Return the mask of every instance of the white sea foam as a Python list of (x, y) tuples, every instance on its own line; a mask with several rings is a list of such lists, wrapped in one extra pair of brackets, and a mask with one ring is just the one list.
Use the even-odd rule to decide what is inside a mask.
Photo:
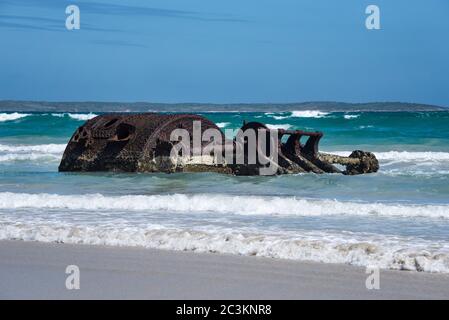
[(51, 115), (55, 117), (59, 117), (62, 118), (66, 116), (66, 113), (52, 113)]
[(359, 117), (361, 115), (358, 114), (356, 115), (344, 115), (344, 118), (349, 120), (350, 119), (354, 119)]
[(274, 116), (272, 117), (276, 120), (282, 120), (288, 118), (290, 118), (290, 116)]
[(293, 111), (291, 116), (294, 117), (315, 118), (321, 118), (329, 114), (329, 113), (316, 110), (304, 110), (302, 111)]
[(280, 113), (265, 113), (265, 115), (273, 118), (277, 120), (281, 120), (293, 117), (312, 118), (320, 118), (324, 117), (329, 114), (329, 113), (316, 110), (303, 110), (301, 111), (293, 111), (289, 113), (282, 112)]
[[(426, 152), (410, 151), (388, 151), (384, 152), (373, 152), (378, 160), (385, 161), (410, 162), (436, 162), (449, 161), (449, 152), (434, 152), (430, 151)], [(342, 156), (349, 156), (351, 153), (351, 151), (332, 151), (328, 153), (336, 154)]]
[(400, 159), (403, 160), (407, 160), (411, 162), (416, 162), (439, 161), (449, 161), (449, 152), (422, 152), (400, 151), (391, 151), (387, 152), (383, 152), (379, 153), (379, 159), (384, 160), (396, 160)]
[[(66, 147), (66, 144), (51, 144), (29, 145), (16, 145), (0, 144), (0, 161), (29, 160), (41, 160), (47, 158), (49, 159), (60, 158)], [(449, 152), (421, 151), (385, 151), (383, 152), (373, 152), (380, 161), (382, 165), (405, 162), (410, 163), (444, 163), (449, 162)], [(288, 129), (292, 126), (288, 124), (266, 124), (271, 129)], [(330, 151), (329, 153), (345, 156), (349, 156), (352, 151)]]
[(398, 168), (390, 169), (385, 169), (385, 168), (380, 172), (383, 176), (384, 175), (395, 177), (400, 176), (413, 176), (417, 177), (419, 176), (426, 177), (433, 177), (437, 176), (442, 179), (442, 176), (448, 176), (449, 174), (449, 170), (444, 170), (432, 168), (425, 170), (420, 170), (415, 168), (411, 169)]
[(0, 144), (0, 162), (28, 161), (40, 161), (38, 162), (48, 161), (52, 162), (59, 161), (66, 146), (65, 144), (53, 144), (31, 145), (10, 145)]
[(133, 226), (126, 223), (106, 223), (93, 225), (80, 222), (45, 222), (41, 220), (28, 221), (20, 221), (16, 219), (0, 219), (0, 240), (17, 240), (101, 245), (124, 246), (136, 246), (161, 249), (202, 252), (216, 252), (221, 253), (329, 263), (342, 263), (361, 266), (377, 266), (381, 268), (449, 273), (449, 252), (447, 243), (434, 241), (413, 241), (416, 239), (365, 234), (320, 232), (312, 231), (283, 232), (282, 234), (245, 232), (208, 226), (195, 229), (178, 228), (159, 225)]
[(249, 196), (234, 196), (222, 194), (203, 194), (189, 195), (183, 194), (161, 195), (143, 195), (105, 196), (100, 194), (78, 195), (36, 194), (2, 192), (0, 196), (0, 209), (11, 209), (26, 208), (49, 209), (88, 210), (122, 210), (202, 213), (207, 212), (221, 214), (255, 215), (320, 216), (340, 215), (406, 217), (421, 217), (449, 219), (449, 205), (418, 205), (391, 203), (380, 203), (348, 202), (333, 200), (324, 200), (304, 199), (293, 197)]
[(230, 125), (230, 123), (228, 122), (220, 122), (215, 124), (220, 128), (224, 128)]
[(76, 120), (84, 121), (89, 120), (97, 116), (97, 115), (92, 113), (86, 114), (82, 114), (68, 113), (69, 117), (70, 117)]
[(0, 122), (17, 120), (18, 119), (23, 118), (29, 116), (30, 116), (30, 114), (20, 113), (15, 112), (13, 113), (0, 113)]
[(63, 153), (66, 147), (66, 144), (52, 144), (30, 145), (10, 145), (0, 144), (0, 152), (32, 152), (49, 153), (56, 154)]
[(96, 114), (91, 113), (87, 114), (69, 113), (52, 113), (51, 115), (55, 117), (59, 117), (63, 118), (63, 117), (67, 116), (73, 119), (82, 121), (86, 121), (91, 119), (97, 116)]
[(0, 162), (26, 161), (48, 161), (53, 162), (61, 160), (61, 156), (53, 154), (31, 153), (24, 154), (16, 153), (11, 153), (4, 155), (0, 155)]
[(269, 129), (273, 129), (277, 130), (282, 129), (286, 130), (292, 127), (291, 126), (290, 124), (266, 124), (266, 125)]
[(263, 114), (266, 116), (271, 117), (277, 120), (281, 120), (283, 119), (290, 118), (291, 116), (291, 112), (290, 115), (284, 115), (287, 113), (283, 112), (277, 113), (269, 112), (268, 112)]

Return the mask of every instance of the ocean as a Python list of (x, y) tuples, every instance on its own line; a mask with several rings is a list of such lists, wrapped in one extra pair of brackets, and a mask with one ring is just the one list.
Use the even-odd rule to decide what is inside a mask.
[(449, 273), (449, 112), (336, 112), (330, 113), (311, 110), (273, 113), (206, 112), (201, 114), (225, 129), (238, 129), (246, 119), (267, 123), (270, 127), (323, 131), (324, 135), (319, 150), (345, 155), (356, 149), (374, 152), (380, 162), (380, 171), (374, 174), (347, 176), (336, 174), (304, 174), (256, 177), (233, 176), (211, 173), (146, 174), (112, 173), (59, 173), (57, 169), (66, 144), (76, 128), (95, 115), (91, 113), (32, 113), (8, 112), (0, 113), (0, 240), (16, 240), (71, 243), (91, 245), (138, 246), (151, 248), (244, 255), (329, 263), (341, 263), (391, 269)]

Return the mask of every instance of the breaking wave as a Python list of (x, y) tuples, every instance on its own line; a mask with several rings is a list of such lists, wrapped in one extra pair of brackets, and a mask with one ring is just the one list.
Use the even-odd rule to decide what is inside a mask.
[(228, 122), (220, 122), (215, 124), (220, 128), (224, 128), (230, 125), (232, 123)]
[(66, 144), (53, 144), (31, 145), (8, 145), (0, 144), (0, 152), (31, 152), (50, 153), (54, 154), (55, 153), (60, 154), (58, 153), (63, 153), (66, 147)]
[[(61, 118), (68, 117), (72, 119), (82, 121), (86, 121), (91, 119), (97, 116), (97, 114), (91, 113), (86, 114), (78, 113), (51, 113), (51, 116)], [(21, 113), (15, 112), (13, 113), (0, 113), (0, 122), (11, 121), (19, 119), (30, 116), (34, 116), (39, 117), (43, 116), (47, 116), (50, 114), (35, 114)]]
[(314, 118), (321, 118), (329, 114), (330, 113), (313, 110), (305, 110), (303, 111), (292, 111), (292, 117), (297, 117)]
[(30, 116), (30, 114), (20, 113), (15, 112), (13, 113), (0, 113), (0, 122), (11, 121), (15, 120), (29, 116)]
[(285, 112), (277, 113), (273, 113), (271, 112), (265, 113), (266, 116), (274, 118), (276, 120), (281, 120), (294, 117), (313, 118), (321, 118), (329, 114), (329, 113), (316, 110), (304, 110), (300, 111)]
[(53, 144), (31, 145), (8, 145), (0, 144), (0, 162), (27, 161), (48, 161), (52, 162), (60, 160), (66, 146), (65, 144)]
[(13, 154), (0, 155), (0, 162), (24, 161), (48, 161), (55, 162), (53, 161), (58, 161), (62, 158), (58, 155), (52, 154), (32, 153), (22, 154), (11, 153)]
[[(304, 110), (300, 111), (285, 112), (277, 113), (273, 113), (271, 112), (265, 113), (266, 116), (271, 117), (277, 120), (281, 120), (285, 119), (298, 117), (301, 118), (322, 118), (332, 113), (326, 112), (315, 110)], [(360, 114), (345, 114), (344, 113), (343, 118), (348, 120), (351, 119), (355, 119), (360, 117)]]
[[(66, 144), (52, 144), (30, 145), (14, 145), (0, 144), (0, 162), (20, 160), (39, 160), (50, 159), (48, 160), (60, 159), (66, 147)], [(449, 152), (441, 152), (425, 151), (421, 152), (407, 151), (388, 151), (384, 152), (373, 152), (380, 161), (382, 166), (394, 163), (417, 163), (444, 163), (449, 162)], [(289, 124), (267, 124), (268, 128), (273, 129), (288, 129), (292, 126)], [(345, 156), (349, 156), (352, 151), (329, 151), (329, 153)], [(221, 127), (225, 127), (228, 123), (223, 123)]]
[(276, 234), (253, 232), (246, 232), (221, 228), (206, 227), (195, 229), (176, 228), (159, 225), (133, 226), (126, 224), (116, 224), (88, 225), (70, 222), (45, 222), (41, 220), (20, 222), (1, 219), (0, 224), (0, 240), (17, 240), (115, 246), (135, 246), (159, 249), (231, 254), (328, 263), (341, 263), (359, 266), (375, 266), (386, 269), (409, 270), (416, 271), (449, 273), (449, 255), (448, 244), (421, 240), (415, 243), (412, 239), (406, 238), (354, 233), (336, 234), (329, 232), (305, 231), (290, 233)]
[(97, 115), (92, 113), (86, 114), (68, 113), (52, 113), (51, 115), (55, 117), (63, 117), (67, 116), (73, 119), (82, 121), (86, 121), (91, 119), (97, 116)]
[(350, 119), (354, 119), (359, 117), (361, 115), (357, 114), (359, 115), (344, 115), (344, 119), (348, 119), (349, 120)]
[(388, 203), (382, 203), (346, 202), (334, 200), (324, 200), (304, 199), (293, 197), (251, 196), (236, 196), (221, 194), (201, 194), (189, 195), (183, 194), (161, 195), (141, 195), (105, 196), (100, 194), (78, 195), (64, 195), (40, 193), (36, 194), (1, 192), (0, 197), (0, 209), (15, 209), (24, 208), (47, 209), (90, 210), (121, 210), (202, 213), (207, 212), (219, 214), (257, 215), (314, 216), (348, 215), (359, 216), (417, 217), (449, 219), (449, 205), (419, 205)]
[(270, 129), (276, 130), (283, 129), (287, 130), (287, 129), (291, 128), (291, 125), (289, 124), (266, 124), (266, 126)]
[[(449, 152), (438, 152), (426, 151), (422, 152), (406, 151), (388, 151), (384, 152), (373, 152), (378, 160), (385, 161), (408, 162), (436, 162), (449, 161)], [(342, 156), (349, 156), (351, 153), (351, 151), (331, 151), (331, 153)]]

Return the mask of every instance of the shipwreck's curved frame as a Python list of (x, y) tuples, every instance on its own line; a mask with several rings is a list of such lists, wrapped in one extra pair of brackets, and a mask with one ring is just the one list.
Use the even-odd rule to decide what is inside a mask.
[[(376, 172), (379, 168), (379, 164), (373, 153), (356, 150), (348, 157), (320, 153), (317, 146), (324, 133), (298, 130), (271, 130), (261, 123), (257, 122), (244, 123), (240, 131), (244, 134), (250, 130), (256, 132), (258, 158), (256, 162), (250, 162), (245, 142), (241, 143), (238, 139), (228, 140), (215, 123), (202, 116), (190, 114), (169, 114), (147, 113), (144, 114), (107, 114), (98, 116), (88, 121), (78, 128), (72, 136), (63, 155), (59, 168), (60, 171), (114, 171), (137, 172), (187, 172), (210, 171), (241, 175), (260, 175), (268, 164), (260, 162), (262, 152), (259, 142), (260, 138), (276, 150), (276, 159), (270, 163), (274, 168), (271, 174), (298, 173), (303, 172), (357, 174)], [(200, 138), (196, 147), (188, 148), (189, 152), (173, 158), (173, 147), (182, 143), (187, 144), (191, 142), (173, 140), (172, 133), (178, 129), (182, 129), (192, 138), (196, 133)], [(203, 152), (212, 143), (219, 143), (218, 153), (222, 153), (223, 158), (229, 159), (229, 151), (233, 161), (217, 161), (216, 154), (207, 154)], [(217, 131), (219, 136), (218, 141), (203, 141), (201, 137), (209, 128)], [(238, 152), (243, 151), (243, 163), (235, 161)], [(195, 123), (200, 123), (200, 127), (194, 128)], [(334, 164), (345, 166), (345, 170)]]

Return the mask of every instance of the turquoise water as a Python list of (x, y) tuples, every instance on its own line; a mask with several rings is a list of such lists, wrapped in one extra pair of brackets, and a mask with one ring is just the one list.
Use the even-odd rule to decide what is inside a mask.
[[(325, 137), (322, 141), (322, 146), (334, 149), (340, 149), (346, 147), (352, 149), (356, 146), (367, 146), (376, 151), (402, 150), (409, 151), (449, 151), (448, 139), (449, 135), (449, 112), (429, 112), (407, 113), (402, 112), (384, 113), (333, 113), (325, 115), (302, 117), (300, 112), (297, 117), (291, 117), (289, 112), (268, 114), (262, 113), (219, 113), (209, 112), (201, 114), (218, 123), (230, 123), (225, 128), (237, 129), (241, 127), (243, 120), (252, 120), (275, 125), (289, 125), (293, 128), (301, 128), (307, 130), (317, 130), (325, 132)], [(66, 114), (58, 114), (58, 116), (42, 113), (27, 113), (33, 115), (10, 121), (1, 121), (2, 117), (0, 115), (0, 138), (2, 142), (35, 143), (66, 143), (75, 129), (80, 125), (82, 121), (72, 118)]]
[(0, 239), (17, 239), (91, 244), (132, 245), (165, 249), (206, 251), (361, 265), (376, 265), (387, 268), (449, 273), (449, 112), (389, 113), (321, 113), (316, 111), (279, 113), (226, 113), (208, 112), (202, 114), (217, 123), (223, 130), (238, 129), (244, 120), (265, 122), (272, 127), (324, 131), (319, 150), (347, 154), (356, 149), (374, 152), (380, 161), (380, 172), (373, 174), (356, 176), (303, 174), (267, 177), (237, 177), (210, 173), (184, 174), (58, 173), (57, 169), (64, 147), (75, 129), (94, 114), (42, 113), (0, 113)]

